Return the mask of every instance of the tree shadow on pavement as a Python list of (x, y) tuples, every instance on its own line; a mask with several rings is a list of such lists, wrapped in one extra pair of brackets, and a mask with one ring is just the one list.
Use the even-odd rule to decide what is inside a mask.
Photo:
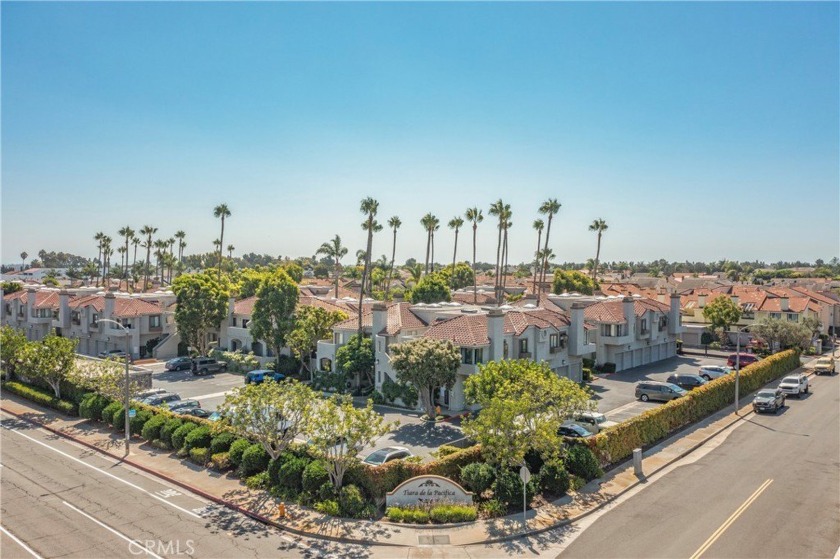
[(464, 437), (463, 432), (458, 428), (449, 423), (433, 422), (424, 422), (424, 423), (404, 425), (393, 431), (391, 439), (396, 442), (411, 445), (432, 448), (460, 439)]

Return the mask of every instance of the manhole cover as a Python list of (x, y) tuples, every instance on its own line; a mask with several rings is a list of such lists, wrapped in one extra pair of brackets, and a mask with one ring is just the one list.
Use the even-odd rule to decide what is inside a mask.
[(420, 545), (448, 545), (450, 542), (450, 537), (447, 535), (422, 535), (417, 537)]

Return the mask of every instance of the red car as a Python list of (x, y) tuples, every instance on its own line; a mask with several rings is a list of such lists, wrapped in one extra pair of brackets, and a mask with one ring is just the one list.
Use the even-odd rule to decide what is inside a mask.
[(742, 354), (734, 354), (730, 355), (727, 362), (728, 366), (732, 367), (736, 367), (736, 358), (740, 363), (740, 367), (743, 368), (760, 360), (755, 354), (740, 353)]

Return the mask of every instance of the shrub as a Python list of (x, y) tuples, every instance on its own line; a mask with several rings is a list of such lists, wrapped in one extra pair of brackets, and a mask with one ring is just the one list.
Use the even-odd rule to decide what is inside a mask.
[(317, 491), (317, 496), (319, 500), (323, 501), (325, 500), (336, 499), (337, 493), (333, 484), (330, 480), (322, 484)]
[(168, 420), (164, 415), (161, 414), (155, 415), (145, 422), (141, 431), (141, 436), (148, 441), (153, 441), (159, 438), (162, 429)]
[(371, 393), (370, 397), (374, 404), (379, 405), (380, 405), (385, 403), (385, 399), (382, 393), (376, 390), (375, 390)]
[(582, 378), (583, 382), (592, 382), (593, 378), (593, 374), (591, 368), (584, 367), (582, 370)]
[(161, 450), (169, 450), (169, 445), (163, 441), (159, 439), (156, 439), (151, 441), (152, 446)]
[(4, 389), (36, 403), (37, 404), (54, 409), (64, 414), (74, 416), (78, 415), (78, 409), (76, 404), (72, 401), (56, 398), (51, 390), (44, 389), (21, 382), (11, 381), (13, 382), (7, 382), (3, 385)]
[(96, 393), (89, 393), (83, 396), (79, 405), (79, 415), (84, 418), (91, 419), (100, 420), (102, 416), (102, 411), (109, 405), (110, 401), (108, 398)]
[(587, 358), (583, 358), (582, 361), (582, 366), (585, 368), (593, 369), (595, 366), (595, 360), (593, 359)]
[(267, 469), (270, 458), (267, 452), (261, 444), (256, 443), (251, 445), (243, 452), (239, 468), (239, 473), (240, 477), (247, 477), (261, 472)]
[[(494, 497), (509, 505), (522, 503), (523, 493), (523, 485), (518, 473), (508, 470), (503, 470), (498, 473), (495, 481), (492, 486)], [(536, 492), (536, 488), (538, 481), (538, 476), (532, 476), (531, 480), (526, 486), (526, 499), (529, 503)]]
[(204, 447), (195, 447), (189, 449), (189, 455), (191, 460), (195, 463), (202, 466), (206, 465), (209, 455), (209, 449)]
[(248, 488), (253, 490), (262, 489), (267, 489), (269, 484), (268, 473), (264, 471), (249, 477), (245, 479), (245, 484)]
[(302, 490), (307, 493), (314, 495), (318, 494), (323, 485), (328, 484), (332, 487), (326, 465), (322, 460), (315, 460), (306, 465), (302, 475)]
[(568, 492), (570, 484), (569, 474), (566, 470), (563, 463), (557, 460), (546, 462), (540, 470), (540, 485), (543, 490), (558, 495), (562, 495)]
[(276, 371), (284, 374), (287, 376), (298, 374), (301, 368), (301, 362), (295, 358), (287, 355), (281, 354), (274, 363), (272, 368)]
[[(477, 445), (462, 450), (425, 465), (425, 467), (421, 468), (421, 473), (437, 475), (448, 478), (460, 483), (460, 468), (470, 463), (482, 461), (480, 447)], [(393, 489), (392, 486), (389, 490)]]
[(140, 435), (144, 426), (152, 417), (152, 412), (145, 410), (136, 410), (134, 417), (130, 418), (129, 422), (130, 428), (130, 433), (133, 435)]
[(101, 420), (106, 423), (112, 424), (114, 414), (118, 411), (123, 409), (123, 405), (119, 402), (110, 402), (102, 411), (100, 415)]
[(165, 424), (160, 430), (160, 440), (169, 448), (173, 448), (172, 437), (175, 431), (183, 425), (183, 420), (179, 418), (171, 418), (166, 420)]
[(461, 478), (464, 484), (477, 495), (481, 495), (485, 491), (490, 488), (495, 478), (495, 471), (489, 464), (483, 463), (472, 463), (461, 468)]
[(441, 445), (437, 450), (432, 453), (436, 458), (440, 459), (463, 450), (457, 447), (449, 445)]
[(587, 483), (584, 479), (580, 477), (575, 475), (570, 475), (570, 489), (573, 491), (577, 491), (583, 487)]
[(429, 512), (429, 516), (432, 522), (437, 523), (454, 523), (474, 521), (477, 517), (477, 508), (473, 505), (464, 505), (444, 504), (433, 506)]
[(115, 428), (123, 428), (125, 421), (125, 416), (126, 412), (124, 406), (120, 405), (113, 413), (110, 420), (110, 424)]
[(181, 450), (184, 446), (187, 435), (193, 430), (198, 428), (197, 424), (190, 422), (185, 422), (172, 433), (171, 440), (171, 445), (174, 450)]
[(588, 481), (602, 476), (603, 474), (597, 459), (591, 449), (583, 445), (573, 445), (568, 451), (566, 458), (566, 466), (569, 472), (585, 479)]
[(483, 514), (490, 518), (494, 518), (504, 516), (507, 511), (506, 505), (497, 499), (490, 499), (480, 505), (480, 508)]
[(335, 500), (328, 500), (316, 503), (315, 503), (314, 507), (318, 512), (332, 516), (336, 516), (336, 517), (340, 515), (338, 502)]
[(393, 522), (402, 522), (404, 517), (404, 509), (397, 507), (388, 507), (385, 514), (388, 519)]
[(243, 438), (239, 438), (230, 445), (229, 452), (229, 459), (232, 467), (238, 468), (241, 462), (244, 453), (251, 445), (249, 440)]
[(354, 485), (348, 485), (340, 488), (338, 500), (340, 512), (342, 516), (353, 518), (363, 518), (366, 511), (366, 504), (358, 487)]
[(291, 454), (280, 467), (277, 474), (277, 486), (282, 488), (294, 495), (300, 494), (302, 490), (302, 478), (309, 463), (307, 459), (298, 457)]
[(229, 451), (231, 445), (237, 438), (235, 434), (227, 431), (219, 433), (212, 438), (210, 445), (211, 454), (216, 454)]
[(220, 472), (228, 469), (231, 467), (231, 463), (228, 452), (222, 452), (218, 453), (212, 454), (210, 460), (212, 468)]
[(413, 385), (400, 383), (395, 382), (386, 377), (382, 385), (382, 396), (387, 403), (394, 403), (396, 399), (400, 399), (405, 407), (410, 408), (414, 408), (417, 404), (419, 396), (416, 389)]
[(616, 369), (616, 364), (614, 363), (609, 362), (602, 364), (600, 367), (600, 371), (605, 374), (610, 374), (615, 373)]
[(204, 426), (198, 426), (188, 433), (184, 441), (184, 447), (188, 450), (195, 448), (207, 448), (211, 445), (212, 436), (208, 427)]
[(391, 520), (395, 522), (401, 522), (417, 524), (424, 524), (429, 522), (429, 512), (425, 509), (413, 507), (409, 508), (389, 507), (386, 512), (386, 516)]

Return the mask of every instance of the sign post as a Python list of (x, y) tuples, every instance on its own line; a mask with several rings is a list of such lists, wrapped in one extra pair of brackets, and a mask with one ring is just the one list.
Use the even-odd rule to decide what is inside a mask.
[(523, 463), (519, 471), (519, 475), (522, 480), (523, 484), (523, 532), (527, 532), (527, 518), (526, 514), (527, 510), (527, 501), (526, 492), (527, 484), (531, 478), (531, 474), (527, 467), (527, 465)]

